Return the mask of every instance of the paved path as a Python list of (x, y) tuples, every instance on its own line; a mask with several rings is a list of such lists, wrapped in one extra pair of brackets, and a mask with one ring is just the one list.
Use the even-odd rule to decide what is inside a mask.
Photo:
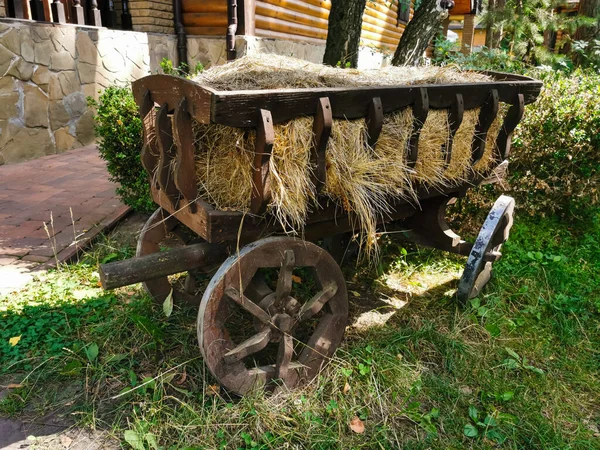
[(121, 204), (115, 193), (115, 185), (109, 181), (104, 161), (99, 158), (95, 145), (40, 158), (24, 163), (0, 166), (0, 295), (23, 286), (32, 276), (32, 271), (69, 260), (98, 233), (110, 227), (127, 214), (128, 208)]

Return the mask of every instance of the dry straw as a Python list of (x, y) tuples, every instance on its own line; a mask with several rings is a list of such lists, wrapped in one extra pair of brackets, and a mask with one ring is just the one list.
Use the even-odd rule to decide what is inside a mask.
[[(323, 192), (350, 214), (357, 230), (361, 231), (366, 255), (376, 249), (375, 234), (377, 224), (390, 213), (390, 199), (401, 197), (417, 204), (414, 182), (427, 187), (441, 187), (465, 182), (472, 174), (486, 172), (493, 165), (492, 146), (502, 124), (500, 114), (490, 128), (484, 157), (475, 167), (471, 167), (472, 146), (479, 113), (478, 109), (465, 111), (463, 120), (454, 138), (450, 164), (446, 167), (442, 151), (449, 143), (449, 118), (447, 110), (430, 110), (422, 129), (419, 141), (419, 157), (413, 170), (407, 167), (405, 157), (408, 143), (413, 130), (413, 114), (410, 107), (384, 116), (384, 124), (374, 149), (368, 146), (365, 120), (334, 119), (332, 131), (326, 151), (327, 179)], [(333, 68), (296, 59), (274, 55), (245, 56), (227, 65), (213, 67), (194, 79), (203, 85), (219, 90), (235, 90), (425, 84), (441, 84), (490, 81), (487, 75), (436, 67), (403, 68), (393, 67), (375, 71), (363, 71)], [(208, 125), (194, 124), (197, 154), (196, 169), (202, 196), (220, 209), (248, 210), (252, 191), (252, 162), (256, 132), (214, 124)], [(316, 203), (316, 193), (312, 178), (313, 168), (310, 163), (313, 117), (302, 117), (274, 126), (275, 139), (269, 164), (271, 198), (268, 209), (287, 231), (301, 231), (309, 213)]]

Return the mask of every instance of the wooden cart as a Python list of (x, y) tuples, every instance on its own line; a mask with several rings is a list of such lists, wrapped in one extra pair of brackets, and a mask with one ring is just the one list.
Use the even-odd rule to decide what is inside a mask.
[[(263, 217), (269, 198), (269, 159), (274, 137), (273, 125), (302, 116), (314, 116), (312, 154), (317, 189), (326, 183), (326, 151), (333, 118), (366, 118), (370, 140), (375, 143), (382, 127), (383, 115), (408, 107), (413, 108), (414, 124), (406, 155), (409, 166), (417, 162), (420, 131), (430, 109), (447, 109), (451, 124), (449, 145), (440, 148), (448, 165), (452, 157), (452, 141), (466, 110), (481, 108), (472, 151), (472, 165), (483, 156), (488, 129), (498, 113), (500, 101), (510, 105), (494, 147), (496, 161), (505, 161), (510, 151), (511, 134), (523, 116), (524, 106), (536, 99), (542, 83), (522, 76), (493, 73), (494, 82), (444, 85), (244, 91), (216, 91), (182, 78), (163, 75), (148, 76), (135, 82), (132, 88), (144, 122), (143, 164), (150, 175), (153, 200), (160, 206), (147, 222), (140, 235), (135, 259), (103, 265), (100, 270), (103, 286), (108, 289), (140, 282), (157, 301), (163, 301), (171, 292), (174, 300), (200, 305), (197, 326), (200, 349), (210, 371), (227, 390), (242, 395), (256, 387), (271, 389), (278, 383), (293, 388), (312, 379), (333, 354), (341, 342), (348, 318), (348, 298), (344, 278), (336, 260), (343, 234), (352, 230), (352, 217), (324, 201), (322, 207), (308, 217), (302, 240), (284, 236), (279, 226)], [(477, 295), (490, 277), (493, 263), (501, 257), (500, 248), (508, 237), (515, 200), (502, 195), (494, 205), (474, 243), (466, 242), (450, 230), (445, 220), (446, 207), (485, 179), (485, 173), (453, 188), (418, 189), (420, 207), (397, 198), (392, 203), (393, 209), (384, 226), (400, 220), (409, 240), (469, 257), (457, 290), (461, 303)], [(219, 210), (198, 197), (192, 127), (193, 120), (203, 124), (213, 123), (256, 130), (251, 215)], [(293, 270), (299, 266), (312, 273), (312, 292), (305, 302), (293, 297)], [(247, 322), (252, 334), (241, 341), (227, 325), (235, 314)], [(205, 291), (197, 293), (195, 274), (219, 266)], [(266, 348), (277, 346), (276, 356), (268, 363), (255, 366), (256, 355)], [(161, 252), (162, 242), (176, 235), (182, 247)], [(269, 284), (265, 280), (265, 268), (278, 271)], [(318, 241), (329, 243), (330, 253), (314, 243)], [(187, 272), (175, 282), (170, 275)], [(309, 330), (300, 331), (304, 323)]]

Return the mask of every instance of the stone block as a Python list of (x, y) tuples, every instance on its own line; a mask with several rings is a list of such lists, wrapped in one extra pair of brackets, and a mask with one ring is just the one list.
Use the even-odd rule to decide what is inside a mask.
[(15, 54), (8, 49), (2, 45), (0, 43), (0, 74), (4, 75), (8, 68), (10, 67), (13, 57), (15, 57)]
[(77, 36), (77, 40), (76, 45), (78, 62), (81, 62), (94, 65), (99, 62), (99, 57), (98, 50), (95, 43), (92, 40), (87, 32), (82, 31), (78, 31)]
[(50, 41), (53, 28), (55, 28), (50, 25), (44, 24), (35, 24), (35, 23), (31, 25), (31, 37), (35, 43), (42, 43), (46, 42), (51, 43)]
[(22, 57), (16, 57), (18, 58), (13, 60), (11, 65), (7, 71), (6, 71), (5, 75), (9, 75), (21, 80), (25, 81), (29, 81), (33, 74), (34, 69), (34, 65), (25, 61)]
[(0, 120), (0, 152), (18, 131), (22, 128), (22, 124), (17, 121)]
[(82, 86), (82, 92), (85, 96), (86, 100), (89, 96), (90, 97), (97, 101), (99, 98), (99, 94), (100, 90), (95, 84), (91, 83), (90, 84), (86, 84)]
[(79, 120), (76, 127), (76, 136), (78, 141), (83, 145), (87, 145), (95, 141), (94, 124), (93, 116), (94, 114), (92, 110), (88, 109), (82, 116)]
[(54, 134), (54, 137), (57, 151), (65, 151), (71, 149), (76, 141), (75, 137), (70, 134), (67, 127), (58, 129)]
[(53, 151), (54, 145), (51, 139), (48, 128), (21, 128), (16, 132), (12, 138), (2, 149), (2, 153), (7, 164), (19, 162), (43, 156)]
[(75, 70), (75, 59), (67, 50), (63, 50), (52, 54), (50, 60), (50, 68), (55, 71), (66, 70)]
[(68, 124), (71, 118), (69, 112), (65, 106), (62, 101), (52, 101), (49, 103), (48, 114), (51, 129), (54, 130), (58, 129)]
[(51, 74), (48, 68), (44, 66), (37, 66), (32, 76), (31, 81), (41, 87), (45, 85), (47, 86), (51, 78)]
[(58, 78), (61, 89), (64, 96), (66, 96), (74, 92), (79, 91), (80, 87), (80, 82), (76, 71), (63, 71), (58, 74)]
[[(50, 41), (43, 41), (41, 42), (36, 42), (34, 46), (34, 57), (35, 63), (40, 64), (46, 66), (50, 66), (51, 60), (51, 56), (54, 52), (54, 47)], [(34, 30), (38, 27), (34, 27), (32, 30), (32, 36), (35, 36)]]
[(38, 87), (27, 84), (23, 86), (24, 96), (24, 108), (23, 117), (26, 127), (48, 127), (48, 96), (41, 90)]
[(102, 62), (103, 67), (110, 72), (115, 73), (122, 72), (125, 68), (125, 61), (122, 55), (115, 50), (109, 55), (103, 57)]
[(14, 118), (18, 116), (18, 109), (17, 105), (20, 96), (18, 92), (11, 91), (0, 96), (0, 119), (7, 119)]
[(0, 44), (12, 52), (16, 54), (20, 54), (21, 45), (21, 41), (18, 28), (13, 28), (7, 33), (0, 37)]
[(87, 108), (87, 106), (85, 94), (79, 91), (73, 93), (66, 96), (63, 100), (63, 102), (68, 111), (71, 118), (78, 118), (83, 115)]
[(35, 58), (34, 43), (30, 38), (26, 39), (22, 39), (20, 53), (24, 60), (31, 63), (35, 62)]

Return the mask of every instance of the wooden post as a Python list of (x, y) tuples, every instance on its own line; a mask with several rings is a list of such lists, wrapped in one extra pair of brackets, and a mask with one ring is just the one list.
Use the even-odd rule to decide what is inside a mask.
[(237, 10), (238, 20), (237, 35), (254, 36), (255, 34), (255, 9), (256, 7), (255, 0), (237, 0), (238, 7)]
[(103, 26), (113, 29), (117, 27), (117, 17), (116, 12), (114, 9), (114, 4), (113, 0), (103, 0), (101, 8), (101, 12), (102, 22)]
[(88, 10), (88, 24), (94, 26), (101, 27), (102, 25), (101, 13), (98, 8), (98, 5), (97, 0), (91, 0), (89, 12)]
[(45, 21), (45, 15), (43, 2), (40, 0), (30, 0), (29, 5), (30, 3), (30, 7), (32, 20), (41, 21)]
[(53, 22), (58, 23), (67, 23), (65, 9), (64, 4), (62, 3), (58, 0), (53, 0), (55, 1), (51, 4), (52, 8)]
[(461, 52), (466, 55), (471, 54), (474, 41), (475, 25), (475, 14), (468, 14), (464, 16), (463, 29)]
[[(85, 23), (85, 16), (83, 7), (81, 5), (81, 0), (73, 0), (73, 5), (71, 9), (71, 15), (72, 23), (77, 24), (84, 25)], [(32, 0), (32, 4), (34, 1), (36, 0)]]

